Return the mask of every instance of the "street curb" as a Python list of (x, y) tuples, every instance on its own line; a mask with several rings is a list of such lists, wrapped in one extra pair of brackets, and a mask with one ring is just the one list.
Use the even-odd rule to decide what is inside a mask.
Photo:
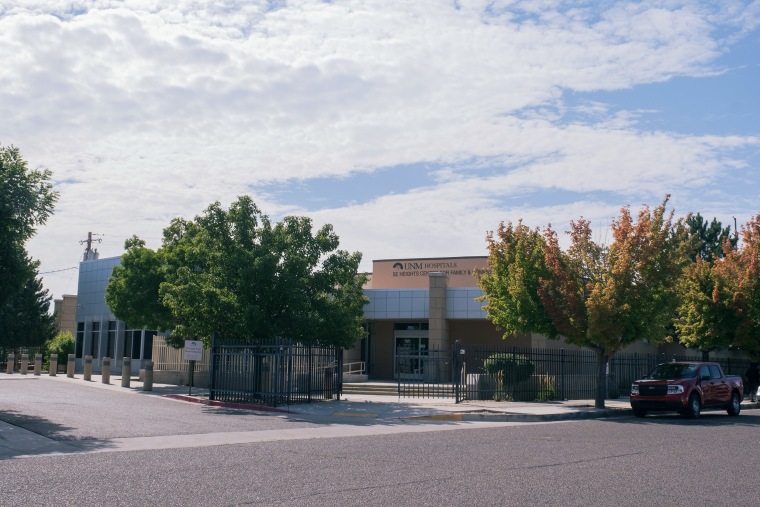
[(161, 397), (194, 403), (197, 403), (205, 405), (246, 410), (262, 411), (289, 414), (298, 414), (295, 411), (260, 405), (239, 403), (216, 401), (218, 400), (210, 400), (189, 395), (173, 394), (168, 394)]
[(423, 420), (436, 421), (466, 421), (489, 422), (549, 422), (554, 421), (577, 420), (597, 419), (628, 416), (632, 415), (631, 409), (604, 409), (602, 410), (594, 410), (575, 412), (571, 412), (563, 414), (521, 414), (489, 413), (459, 413), (406, 417), (401, 419), (423, 421)]

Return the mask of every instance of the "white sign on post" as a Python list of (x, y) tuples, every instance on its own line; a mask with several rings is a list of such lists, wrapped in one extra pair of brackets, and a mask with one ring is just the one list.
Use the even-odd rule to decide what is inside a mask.
[(198, 361), (202, 360), (203, 350), (203, 342), (195, 340), (185, 340), (184, 359), (190, 361)]

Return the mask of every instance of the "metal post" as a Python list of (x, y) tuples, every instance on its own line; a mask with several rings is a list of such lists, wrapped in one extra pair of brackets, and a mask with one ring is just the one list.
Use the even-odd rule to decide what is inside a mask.
[(189, 378), (189, 395), (193, 394), (192, 393), (193, 382), (194, 378), (195, 360), (189, 360), (188, 370)]
[(111, 364), (111, 357), (103, 357), (102, 360), (102, 384), (110, 384)]
[(216, 333), (214, 332), (211, 336), (211, 344), (209, 372), (210, 377), (209, 384), (209, 400), (212, 401), (215, 399), (215, 389), (217, 388), (217, 384), (215, 376), (216, 370)]
[(565, 367), (564, 369), (565, 364), (564, 349), (560, 349), (560, 356), (561, 360), (560, 367), (561, 389), (560, 395), (562, 400), (565, 400), (565, 380), (566, 382), (565, 375)]
[(84, 360), (83, 377), (85, 381), (91, 381), (92, 369), (92, 365), (93, 357), (90, 355), (86, 355)]
[(28, 368), (29, 358), (28, 354), (22, 354), (21, 359), (21, 374), (23, 375), (27, 375), (28, 373)]
[(39, 376), (41, 375), (42, 361), (42, 355), (43, 354), (39, 353), (35, 355), (34, 374), (34, 375)]
[(6, 370), (7, 374), (13, 374), (13, 372), (15, 365), (15, 356), (13, 353), (9, 353), (7, 356)]

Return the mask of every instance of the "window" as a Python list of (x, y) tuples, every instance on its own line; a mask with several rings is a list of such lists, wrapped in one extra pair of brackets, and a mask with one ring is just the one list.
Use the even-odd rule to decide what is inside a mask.
[(143, 358), (147, 360), (152, 360), (152, 352), (153, 340), (157, 332), (155, 331), (147, 331), (146, 329), (144, 336), (145, 336), (144, 343), (144, 354)]
[(108, 323), (107, 338), (106, 349), (105, 353), (108, 355), (104, 357), (114, 358), (115, 346), (117, 335), (117, 321), (109, 321)]
[(710, 375), (711, 373), (711, 378), (716, 379), (721, 378), (721, 373), (720, 368), (716, 365), (709, 365)]
[(394, 323), (394, 330), (396, 331), (429, 330), (429, 323), (425, 322), (412, 322), (410, 323)]
[(82, 358), (84, 339), (84, 326), (85, 326), (84, 322), (77, 322), (77, 328), (75, 342), (75, 358)]
[(91, 337), (90, 336), (91, 350), (91, 355), (94, 359), (99, 357), (100, 329), (100, 322), (92, 322)]

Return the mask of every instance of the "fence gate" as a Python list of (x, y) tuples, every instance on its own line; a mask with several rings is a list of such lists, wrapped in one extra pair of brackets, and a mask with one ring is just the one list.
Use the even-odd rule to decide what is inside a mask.
[(246, 343), (229, 339), (221, 340), (214, 337), (212, 343), (210, 374), (210, 399), (214, 400), (275, 406), (332, 399), (342, 393), (343, 350), (336, 347), (318, 347), (270, 339), (267, 343)]
[(395, 359), (395, 368), (399, 397), (422, 398), (449, 398), (456, 397), (456, 391), (457, 387), (455, 357), (452, 350), (446, 349), (434, 349), (417, 350), (412, 353), (397, 352)]

